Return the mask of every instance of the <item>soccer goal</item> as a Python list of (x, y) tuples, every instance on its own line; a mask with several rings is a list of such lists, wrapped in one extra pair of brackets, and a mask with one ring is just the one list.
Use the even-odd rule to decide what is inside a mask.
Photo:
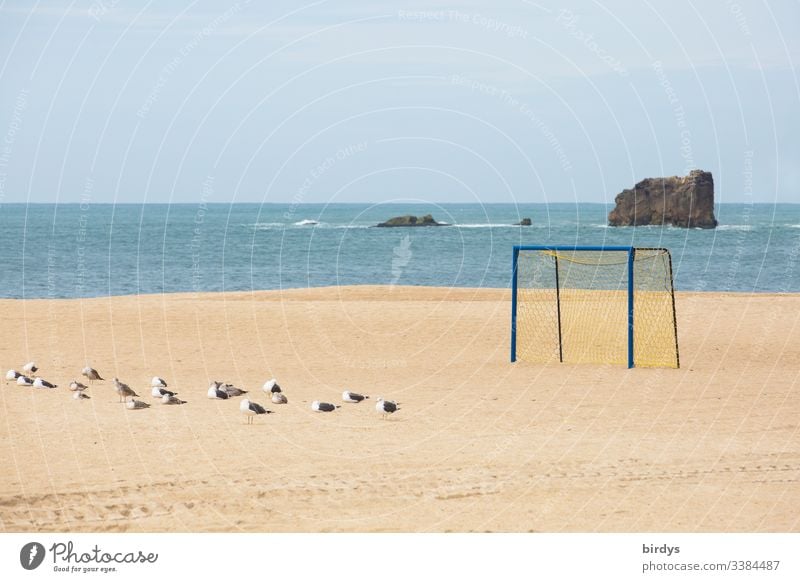
[(679, 367), (679, 358), (671, 260), (669, 250), (662, 248), (641, 248), (618, 246), (518, 246), (513, 249), (511, 361), (621, 364), (630, 367)]

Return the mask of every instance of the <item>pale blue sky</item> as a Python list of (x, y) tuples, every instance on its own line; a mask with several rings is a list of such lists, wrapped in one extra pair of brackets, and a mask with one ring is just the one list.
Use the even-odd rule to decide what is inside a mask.
[(236, 2), (98, 0), (94, 2), (2, 2), (0, 16), (0, 202), (36, 202), (370, 202), (414, 198), (443, 202), (604, 202), (644, 177), (683, 174), (694, 166), (714, 172), (719, 202), (800, 202), (800, 3), (794, 1), (622, 2), (384, 2), (380, 1)]

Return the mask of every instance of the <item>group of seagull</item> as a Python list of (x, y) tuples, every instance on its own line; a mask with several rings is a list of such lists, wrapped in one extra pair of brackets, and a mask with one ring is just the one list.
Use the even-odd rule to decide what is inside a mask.
[[(33, 376), (39, 369), (32, 360), (22, 367), (23, 374), (12, 369), (6, 373), (6, 381), (15, 380), (18, 385), (39, 388), (54, 389), (58, 386), (37, 376)], [(167, 390), (168, 384), (163, 378), (156, 376), (151, 379), (151, 396), (165, 405), (181, 405), (187, 402), (177, 397), (177, 392)], [(135, 399), (140, 397), (132, 388), (115, 377), (113, 381), (120, 403), (124, 402), (127, 409), (134, 410), (149, 408), (151, 404)], [(212, 381), (208, 389), (207, 395), (209, 399), (226, 400), (247, 394), (247, 391), (228, 383)], [(253, 418), (259, 415), (273, 413), (260, 404), (245, 397), (240, 404), (240, 412), (247, 418), (247, 424), (252, 424)], [(270, 398), (273, 404), (287, 404), (288, 400), (276, 379), (272, 378), (263, 384), (262, 389)], [(381, 415), (383, 419), (399, 410), (397, 402), (378, 397), (375, 408)], [(69, 385), (69, 390), (73, 392), (73, 399), (82, 400), (90, 398), (85, 392), (89, 387), (73, 378)], [(332, 412), (341, 407), (328, 402), (314, 400), (311, 405), (311, 409), (316, 412)], [(345, 390), (342, 394), (342, 402), (357, 404), (369, 398), (369, 396)], [(105, 381), (95, 369), (87, 365), (80, 373), (89, 380), (90, 384), (96, 381)]]
[[(248, 392), (230, 384), (213, 381), (208, 390), (208, 398), (225, 400), (246, 394)], [(262, 405), (245, 397), (240, 404), (240, 412), (246, 416), (248, 425), (252, 423), (255, 416), (273, 413)], [(263, 384), (262, 389), (270, 398), (273, 404), (288, 404), (288, 399), (276, 379), (272, 378)], [(398, 410), (398, 406), (396, 402), (379, 398), (376, 404), (376, 409), (384, 419)], [(314, 400), (311, 404), (311, 409), (316, 412), (332, 412), (341, 407), (328, 402)], [(346, 390), (342, 394), (342, 401), (348, 403), (360, 403), (370, 397)]]
[(39, 369), (32, 360), (23, 366), (22, 373), (12, 369), (7, 372), (6, 377), (6, 381), (10, 381), (15, 380), (18, 385), (23, 386), (28, 386), (45, 389), (52, 389), (58, 386), (37, 376), (33, 376)]
[[(159, 400), (163, 405), (179, 405), (184, 404), (187, 402), (177, 397), (177, 392), (167, 390), (167, 383), (163, 378), (156, 376), (151, 379), (151, 396), (155, 399)], [(120, 402), (124, 401), (127, 408), (131, 410), (149, 408), (150, 404), (140, 400), (135, 400), (140, 396), (127, 384), (122, 382), (115, 376), (112, 380), (114, 384), (115, 390), (120, 398)]]

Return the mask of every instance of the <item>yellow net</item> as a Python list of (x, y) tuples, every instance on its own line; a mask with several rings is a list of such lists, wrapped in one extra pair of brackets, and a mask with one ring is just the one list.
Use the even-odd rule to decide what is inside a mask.
[[(520, 250), (517, 266), (517, 298), (516, 353), (518, 359), (533, 362), (562, 361), (572, 363), (628, 364), (628, 281), (629, 275), (628, 254), (626, 250), (610, 250), (586, 251)], [(679, 367), (669, 251), (665, 249), (635, 249), (633, 266), (633, 343), (634, 365), (638, 367)]]

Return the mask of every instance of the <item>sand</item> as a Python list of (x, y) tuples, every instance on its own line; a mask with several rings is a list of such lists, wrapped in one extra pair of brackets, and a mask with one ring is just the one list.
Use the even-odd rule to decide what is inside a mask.
[[(508, 363), (510, 293), (503, 290), (345, 287), (311, 290), (102, 298), (87, 300), (0, 300), (2, 372), (35, 358), (42, 376), (61, 385), (52, 392), (3, 384), (0, 430), (0, 527), (4, 531), (253, 532), (316, 531), (800, 532), (800, 295), (678, 293), (677, 303), (682, 369), (627, 369), (614, 366)], [(119, 404), (110, 381), (95, 383), (86, 402), (73, 401), (66, 385), (88, 361), (107, 379), (118, 375), (154, 407), (131, 412)], [(226, 380), (252, 390), (254, 400), (277, 412), (246, 425), (236, 401), (208, 401), (205, 391), (210, 379)], [(149, 395), (149, 378), (163, 375), (188, 403), (182, 406), (160, 406)], [(259, 387), (276, 375), (290, 400), (286, 406), (271, 405)], [(383, 422), (373, 408), (379, 394), (400, 401), (402, 411)], [(344, 388), (371, 395), (365, 404), (343, 404), (340, 400)], [(309, 410), (314, 398), (342, 404), (334, 413), (322, 414)]]

